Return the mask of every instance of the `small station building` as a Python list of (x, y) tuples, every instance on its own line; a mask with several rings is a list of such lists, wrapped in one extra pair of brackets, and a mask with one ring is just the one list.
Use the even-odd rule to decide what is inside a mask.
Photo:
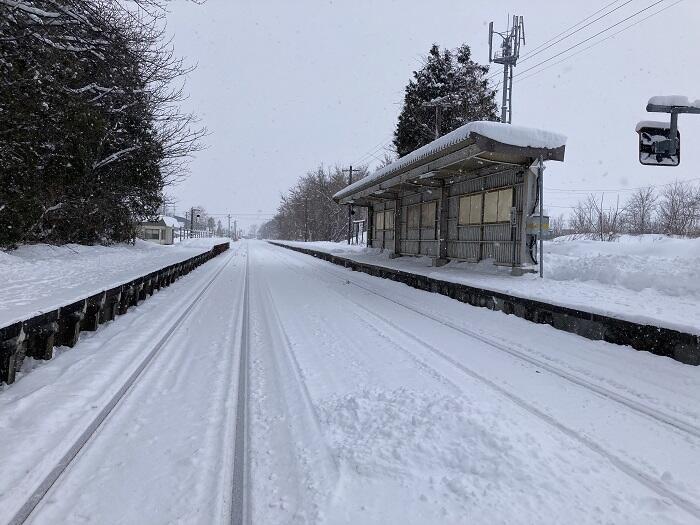
[(539, 224), (539, 170), (530, 168), (540, 160), (564, 161), (566, 137), (552, 132), (492, 122), (471, 122), (420, 148), (341, 190), (333, 198), (341, 204), (368, 207), (367, 246), (388, 250), (396, 256), (408, 255), (432, 257), (437, 266), (452, 260), (475, 262), (490, 259), (496, 264), (517, 267), (528, 266), (537, 262), (536, 235), (532, 228), (533, 222)]
[(164, 245), (170, 245), (174, 243), (175, 235), (175, 231), (180, 227), (180, 223), (174, 217), (164, 216), (160, 216), (156, 221), (142, 222), (139, 226), (138, 235), (141, 239)]

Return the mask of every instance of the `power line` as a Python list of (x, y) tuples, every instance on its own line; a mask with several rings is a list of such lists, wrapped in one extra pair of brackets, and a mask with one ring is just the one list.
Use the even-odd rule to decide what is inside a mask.
[(554, 55), (526, 69), (517, 75), (520, 76), (574, 49), (592, 40), (613, 28), (618, 26), (644, 12), (668, 0), (657, 0), (657, 1), (608, 27), (600, 31), (594, 35), (585, 39)]
[[(362, 164), (364, 160), (373, 155), (379, 151), (386, 148), (386, 147), (393, 139), (393, 134), (384, 139), (383, 141), (377, 144), (370, 150), (354, 161), (353, 162), (354, 165), (358, 165)], [(376, 160), (381, 160), (380, 158)]]
[[(235, 213), (231, 212), (221, 213), (211, 213), (204, 210), (204, 214), (208, 217), (227, 217), (229, 214), (233, 217), (240, 217), (251, 218), (272, 216), (276, 214), (273, 212), (245, 213)], [(177, 213), (176, 209), (173, 213)], [(188, 212), (190, 210), (185, 210)]]
[(649, 188), (661, 188), (671, 186), (677, 183), (687, 183), (700, 181), (700, 177), (695, 178), (679, 181), (675, 181), (663, 184), (651, 184), (643, 186), (627, 188), (597, 189), (580, 189), (546, 188), (544, 191), (564, 193), (617, 193), (633, 191)]
[(549, 43), (563, 35), (572, 29), (576, 28), (581, 24), (605, 10), (614, 4), (621, 0), (614, 0), (602, 8), (576, 23), (550, 39), (537, 46), (528, 53), (524, 55), (523, 59), (531, 55), (538, 50)]
[(521, 78), (522, 73), (516, 76), (515, 83), (526, 80), (535, 76), (582, 53), (628, 30), (635, 26), (640, 24), (649, 19), (675, 6), (684, 1), (685, 0), (677, 0), (677, 1), (639, 20), (604, 38), (576, 52), (532, 73)]
[(523, 57), (521, 61), (524, 62), (541, 53), (576, 34), (622, 8), (629, 4), (635, 0), (628, 0), (614, 9), (604, 14), (573, 32), (557, 40), (544, 48), (534, 52), (532, 52)]
[[(606, 5), (602, 8), (581, 20), (572, 26), (559, 33), (550, 39), (537, 46), (531, 51), (523, 56), (523, 60), (532, 57), (535, 53), (539, 53), (541, 48), (547, 46), (546, 50), (556, 44), (549, 46), (546, 45), (575, 28), (589, 20), (601, 12), (604, 11), (621, 0), (614, 0)], [(589, 26), (622, 7), (634, 0), (628, 0), (624, 4), (600, 17), (599, 18), (576, 31), (577, 32)], [(486, 79), (487, 81), (500, 75), (500, 72), (489, 75)], [(570, 36), (576, 33), (572, 33)]]

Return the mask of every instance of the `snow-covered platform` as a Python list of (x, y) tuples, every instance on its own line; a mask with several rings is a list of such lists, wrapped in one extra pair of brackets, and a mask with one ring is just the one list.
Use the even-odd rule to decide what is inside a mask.
[(43, 312), (57, 308), (124, 283), (169, 265), (174, 264), (208, 251), (214, 246), (229, 241), (221, 238), (189, 239), (172, 246), (164, 246), (139, 240), (134, 245), (92, 246), (68, 245), (58, 247), (46, 245), (27, 245), (11, 252), (0, 252), (0, 328)]
[(700, 335), (700, 282), (698, 278), (700, 258), (700, 239), (677, 239), (659, 235), (624, 236), (616, 242), (600, 242), (567, 237), (545, 243), (545, 278), (541, 279), (535, 274), (512, 277), (508, 268), (496, 267), (486, 261), (479, 264), (452, 262), (446, 266), (435, 269), (430, 258), (412, 257), (390, 258), (388, 252), (342, 243), (315, 242), (311, 243), (281, 241), (286, 245), (318, 251), (357, 262), (409, 273), (507, 295), (630, 322), (689, 334), (694, 337)]

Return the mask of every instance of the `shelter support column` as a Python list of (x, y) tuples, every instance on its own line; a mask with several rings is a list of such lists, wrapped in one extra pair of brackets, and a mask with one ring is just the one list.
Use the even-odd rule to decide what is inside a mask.
[(401, 196), (401, 192), (398, 192), (396, 196), (395, 202), (394, 225), (394, 252), (389, 256), (392, 258), (396, 258), (401, 256), (401, 231), (402, 213)]
[(366, 245), (368, 247), (372, 247), (373, 238), (374, 222), (374, 208), (372, 204), (367, 207), (367, 222)]
[(434, 262), (435, 266), (442, 266), (449, 262), (448, 255), (448, 249), (447, 245), (448, 237), (448, 223), (449, 201), (449, 194), (448, 187), (443, 179), (441, 182), (441, 197), (439, 201), (438, 222), (438, 244), (437, 257)]

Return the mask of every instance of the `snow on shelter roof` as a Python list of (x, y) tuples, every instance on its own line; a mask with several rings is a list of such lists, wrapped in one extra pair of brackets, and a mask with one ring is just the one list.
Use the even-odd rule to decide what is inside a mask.
[(458, 143), (467, 140), (474, 133), (503, 144), (518, 147), (540, 149), (555, 149), (565, 146), (567, 138), (563, 135), (538, 129), (487, 121), (476, 121), (468, 123), (445, 135), (417, 149), (394, 162), (377, 170), (368, 176), (346, 187), (335, 194), (334, 199), (339, 200), (362, 188), (367, 187), (404, 168), (420, 160), (433, 155)]

